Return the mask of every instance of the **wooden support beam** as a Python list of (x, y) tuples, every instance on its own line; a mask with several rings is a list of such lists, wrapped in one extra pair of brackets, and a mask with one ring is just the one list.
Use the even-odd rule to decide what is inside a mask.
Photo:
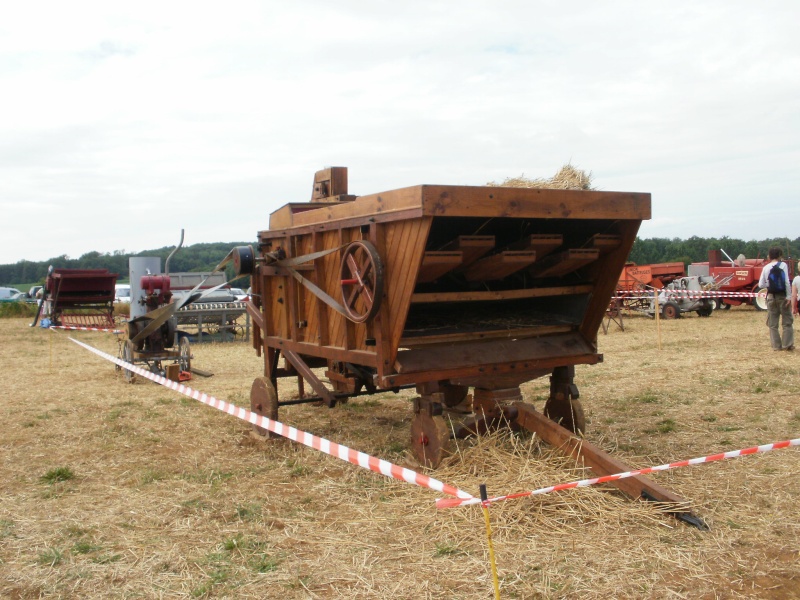
[(536, 251), (505, 251), (500, 253), (481, 259), (470, 266), (464, 271), (464, 275), (467, 280), (473, 282), (500, 280), (534, 263), (536, 259)]
[(535, 277), (539, 278), (552, 277), (560, 277), (573, 272), (578, 269), (598, 259), (600, 254), (599, 250), (595, 249), (570, 249), (546, 257), (540, 262), (536, 263), (530, 270), (531, 274)]
[(417, 279), (417, 283), (425, 283), (434, 281), (449, 272), (459, 267), (463, 264), (463, 254), (459, 251), (430, 251), (424, 253), (421, 267)]
[(282, 351), (285, 358), (292, 366), (302, 378), (308, 381), (314, 391), (319, 397), (323, 399), (327, 406), (331, 407), (335, 405), (336, 399), (335, 395), (318, 379), (311, 369), (298, 354), (293, 351), (284, 348)]
[[(535, 410), (533, 406), (524, 402), (517, 402), (512, 404), (518, 411), (516, 423), (522, 427), (534, 433), (547, 443), (563, 451), (590, 468), (598, 477), (635, 470), (634, 469), (556, 423)], [(688, 502), (645, 476), (635, 476), (610, 482), (632, 498), (640, 500), (645, 492), (651, 499), (676, 505), (676, 512), (687, 512)]]

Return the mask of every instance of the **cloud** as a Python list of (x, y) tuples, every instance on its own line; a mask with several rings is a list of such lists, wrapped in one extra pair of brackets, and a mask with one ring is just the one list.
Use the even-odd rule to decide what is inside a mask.
[[(6, 91), (0, 116), (0, 208), (15, 221), (13, 230), (0, 241), (0, 262), (169, 245), (183, 226), (194, 241), (254, 240), (256, 230), (267, 227), (267, 215), (285, 202), (307, 200), (313, 171), (328, 165), (349, 166), (351, 192), (362, 194), (422, 183), (480, 184), (523, 173), (531, 177), (552, 176), (566, 161), (593, 172), (597, 186), (607, 189), (652, 192), (655, 218), (641, 229), (663, 237), (711, 235), (751, 238), (790, 235), (798, 201), (798, 114), (800, 55), (794, 32), (800, 9), (794, 2), (673, 2), (668, 4), (519, 2), (434, 2), (345, 2), (242, 2), (226, 9), (203, 3), (51, 3), (0, 8), (0, 84)], [(777, 224), (763, 207), (787, 216)], [(45, 241), (32, 247), (24, 242), (34, 237)]]

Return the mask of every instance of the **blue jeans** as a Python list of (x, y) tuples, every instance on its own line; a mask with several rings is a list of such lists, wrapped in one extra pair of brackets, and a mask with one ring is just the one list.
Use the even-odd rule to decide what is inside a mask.
[[(768, 294), (767, 299), (767, 324), (770, 330), (770, 339), (772, 348), (777, 350), (786, 349), (794, 346), (794, 341), (793, 318), (791, 310), (791, 303), (786, 301), (788, 296)], [(779, 321), (782, 321), (782, 331), (779, 327)]]

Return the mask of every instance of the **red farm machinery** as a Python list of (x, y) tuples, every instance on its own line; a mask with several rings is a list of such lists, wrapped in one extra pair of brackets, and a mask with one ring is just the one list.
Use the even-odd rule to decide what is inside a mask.
[(32, 325), (35, 326), (40, 316), (47, 318), (52, 325), (68, 327), (114, 328), (113, 306), (115, 294), (115, 285), (118, 275), (105, 269), (71, 269), (50, 267), (43, 290), (42, 298)]
[[(758, 285), (760, 276), (764, 266), (770, 262), (768, 258), (747, 259), (744, 255), (740, 255), (734, 260), (722, 250), (710, 250), (708, 254), (708, 261), (689, 264), (689, 275), (710, 276), (716, 280), (720, 294), (716, 301), (716, 308), (721, 309), (728, 309), (732, 306), (751, 304), (759, 311), (766, 310), (766, 289), (759, 289)], [(794, 261), (786, 259), (791, 275), (793, 271)], [(723, 254), (727, 260), (722, 260)]]

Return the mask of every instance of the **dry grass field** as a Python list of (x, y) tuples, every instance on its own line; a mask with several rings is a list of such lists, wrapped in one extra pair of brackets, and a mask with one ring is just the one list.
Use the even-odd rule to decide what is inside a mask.
[[(437, 493), (385, 478), (283, 439), (264, 443), (250, 438), (250, 425), (142, 379), (129, 386), (112, 365), (67, 340), (71, 335), (116, 356), (118, 343), (110, 334), (29, 329), (26, 318), (0, 320), (0, 419), (0, 598), (21, 598), (493, 598), (484, 518), (479, 507), (436, 510)], [(603, 485), (500, 503), (490, 509), (502, 598), (800, 598), (800, 449), (790, 449), (655, 474), (654, 479), (691, 501), (693, 509), (711, 528), (699, 531)], [(659, 351), (655, 321), (635, 315), (598, 338), (604, 364), (577, 368), (577, 381), (589, 423), (586, 438), (637, 468), (800, 436), (800, 353), (770, 352), (764, 314), (741, 306), (703, 319), (694, 315), (662, 323), (662, 347)], [(462, 442), (434, 476), (476, 494), (479, 483), (486, 483), (491, 495), (523, 491), (591, 475), (531, 436), (493, 435)], [(335, 409), (306, 406), (281, 408), (281, 421), (399, 464), (417, 468), (407, 451), (411, 395), (356, 399)], [(213, 378), (194, 378), (190, 386), (247, 407), (251, 382), (262, 366), (248, 343), (194, 345), (195, 366), (214, 372)], [(549, 382), (539, 379), (523, 386), (528, 399), (541, 409)]]

